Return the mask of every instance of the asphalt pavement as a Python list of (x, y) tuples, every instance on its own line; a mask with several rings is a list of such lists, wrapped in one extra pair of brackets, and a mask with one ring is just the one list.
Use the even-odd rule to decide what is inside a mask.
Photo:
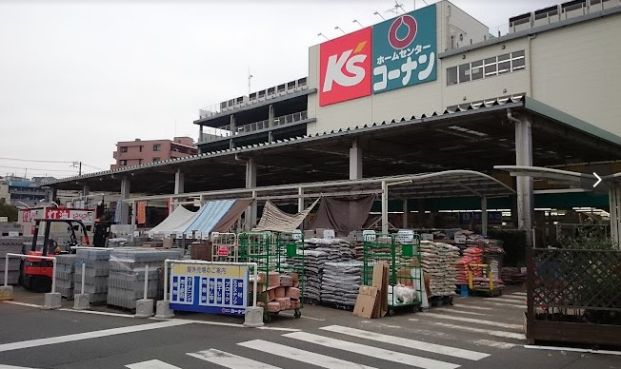
[(351, 312), (306, 304), (299, 320), (283, 313), (261, 329), (242, 327), (242, 320), (236, 318), (198, 314), (177, 314), (173, 320), (138, 319), (127, 313), (100, 308), (95, 312), (77, 312), (70, 309), (70, 302), (61, 310), (46, 311), (37, 307), (40, 296), (17, 292), (16, 301), (0, 303), (0, 368), (128, 368), (133, 369), (252, 368), (415, 368), (438, 369), (473, 368), (489, 369), (536, 368), (548, 369), (621, 368), (621, 355), (527, 348), (523, 332), (525, 297), (522, 291), (512, 291), (499, 298), (455, 298), (454, 305), (433, 308), (424, 312), (400, 314), (375, 320), (367, 320), (354, 317)]

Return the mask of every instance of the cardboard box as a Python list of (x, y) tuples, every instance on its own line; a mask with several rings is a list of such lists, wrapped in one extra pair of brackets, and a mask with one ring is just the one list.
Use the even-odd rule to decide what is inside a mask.
[(378, 289), (379, 301), (379, 306), (372, 317), (377, 318), (383, 317), (387, 314), (388, 310), (388, 264), (385, 262), (378, 262), (374, 264), (373, 273), (372, 286)]
[(360, 286), (359, 291), (354, 308), (353, 315), (359, 317), (368, 319), (373, 317), (379, 303), (378, 298), (379, 296), (377, 288), (372, 286), (366, 286), (362, 285), (364, 286)]

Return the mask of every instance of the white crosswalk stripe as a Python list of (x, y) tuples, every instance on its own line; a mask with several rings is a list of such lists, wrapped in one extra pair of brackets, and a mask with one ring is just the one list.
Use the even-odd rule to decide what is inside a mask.
[(308, 351), (268, 341), (260, 339), (238, 343), (238, 345), (275, 355), (329, 369), (375, 369), (372, 367), (363, 365)]
[(525, 305), (526, 303), (526, 299), (519, 299), (504, 297), (498, 297), (493, 299), (493, 302), (501, 302), (506, 303), (521, 304)]
[(439, 322), (435, 322), (432, 324), (443, 327), (460, 330), (472, 332), (485, 334), (497, 337), (508, 338), (522, 340), (526, 338), (524, 334), (504, 331), (496, 330), (484, 329), (467, 326), (463, 326), (454, 324)]
[(495, 340), (479, 339), (472, 342), (478, 345), (483, 345), (491, 347), (493, 347), (501, 349), (510, 349), (514, 347), (519, 346), (517, 344), (499, 341)]
[(516, 292), (512, 293), (512, 295), (527, 296), (527, 293), (525, 292)]
[(296, 332), (283, 335), (285, 337), (290, 338), (327, 347), (351, 352), (384, 360), (426, 369), (457, 369), (459, 365), (447, 362), (393, 351), (380, 348), (327, 337), (303, 332)]
[(477, 312), (466, 311), (452, 308), (433, 308), (433, 311), (449, 312), (450, 313), (464, 314), (474, 316), (487, 316), (487, 314), (485, 314)]
[(231, 369), (281, 369), (275, 366), (232, 354), (215, 349), (210, 349), (194, 353), (188, 353), (187, 355)]
[(131, 364), (126, 365), (124, 366), (130, 369), (181, 369), (181, 368), (167, 363), (159, 360), (149, 360), (147, 361), (139, 362)]
[(523, 325), (498, 322), (472, 318), (456, 316), (447, 315), (432, 313), (424, 313), (424, 316), (436, 318), (440, 319), (451, 320), (469, 323), (491, 326), (503, 328), (521, 330), (523, 329)]
[(491, 311), (495, 308), (478, 306), (471, 305), (459, 304), (455, 304), (452, 306), (459, 308), (476, 310), (483, 311)]
[[(503, 308), (508, 307), (512, 308), (525, 309), (526, 305), (526, 304), (502, 302), (494, 302), (496, 301), (485, 299), (487, 300), (481, 300), (480, 303), (481, 304), (488, 306), (503, 307)], [(489, 308), (492, 309), (498, 309), (496, 308)]]
[(502, 298), (512, 299), (520, 301), (526, 301), (527, 297), (528, 296), (516, 295), (503, 295)]
[(447, 356), (470, 360), (479, 360), (489, 356), (489, 354), (442, 345), (404, 338), (388, 335), (336, 325), (321, 327), (320, 329), (328, 331), (365, 339), (397, 345), (422, 351), (431, 352)]

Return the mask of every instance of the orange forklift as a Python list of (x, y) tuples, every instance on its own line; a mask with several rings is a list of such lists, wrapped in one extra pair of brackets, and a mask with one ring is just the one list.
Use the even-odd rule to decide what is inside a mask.
[[(36, 219), (33, 231), (33, 238), (31, 243), (24, 243), (23, 247), (22, 254), (36, 256), (53, 256), (61, 254), (75, 253), (74, 246), (91, 246), (86, 227), (81, 220), (63, 219), (47, 219)], [(49, 292), (51, 289), (53, 269), (53, 264), (52, 260), (33, 258), (26, 257), (22, 263), (20, 277), (21, 285), (28, 289), (38, 292)], [(55, 240), (51, 237), (51, 229), (66, 226), (68, 238), (62, 242)], [(44, 229), (43, 234), (43, 240), (39, 242), (39, 233), (42, 228)]]

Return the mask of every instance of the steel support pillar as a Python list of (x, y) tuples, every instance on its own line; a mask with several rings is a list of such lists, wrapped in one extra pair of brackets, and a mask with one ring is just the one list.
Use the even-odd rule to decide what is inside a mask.
[(274, 126), (275, 112), (274, 107), (271, 103), (268, 107), (268, 127), (271, 128)]
[[(518, 223), (518, 228), (527, 232), (527, 245), (532, 247), (533, 237), (532, 231), (533, 227), (533, 210), (534, 206), (533, 195), (533, 181), (531, 176), (517, 176), (516, 179)], [(525, 116), (521, 116), (515, 123), (515, 140), (516, 166), (533, 166), (532, 143), (532, 124), (529, 117)]]
[(121, 211), (119, 219), (120, 224), (129, 224), (129, 204), (124, 201), (129, 198), (130, 194), (130, 181), (128, 177), (123, 177), (121, 181), (121, 185), (120, 198), (121, 204), (120, 209)]
[[(253, 158), (248, 158), (246, 162), (246, 166), (245, 181), (246, 188), (255, 188), (256, 186), (257, 169), (256, 164)], [(253, 201), (246, 211), (245, 217), (246, 221), (246, 230), (250, 230), (256, 226), (257, 220), (257, 205), (255, 197), (253, 191)]]
[(388, 222), (388, 185), (386, 181), (382, 181), (382, 185), (381, 208), (381, 218), (382, 230), (382, 234), (388, 234), (389, 227)]
[(203, 125), (199, 125), (199, 136), (198, 141), (199, 143), (203, 142), (204, 127)]
[(54, 201), (56, 201), (55, 200), (57, 196), (57, 189), (53, 187), (50, 187), (47, 191), (48, 202), (50, 203)]
[(236, 121), (235, 116), (234, 114), (231, 114), (229, 120), (229, 129), (231, 132), (232, 137), (237, 131)]
[(298, 201), (298, 212), (302, 212), (303, 211), (305, 207), (303, 195), (304, 195), (304, 189), (301, 187), (299, 187), (298, 190), (298, 196), (299, 194)]
[(481, 199), (481, 231), (482, 235), (486, 237), (488, 233), (488, 219), (487, 202), (487, 198), (488, 197), (484, 196)]
[(615, 246), (619, 249), (621, 249), (621, 244), (620, 240), (621, 236), (621, 185), (615, 183), (611, 183), (609, 191), (609, 200), (610, 222), (610, 229), (611, 239)]
[(363, 156), (362, 149), (359, 145), (358, 141), (354, 140), (350, 148), (349, 153), (349, 179), (352, 180), (362, 179), (363, 175)]
[[(180, 194), (185, 192), (184, 187), (184, 173), (180, 170), (182, 169), (177, 169), (175, 173), (175, 175), (174, 194)], [(178, 198), (175, 198), (173, 208), (174, 206), (175, 209), (178, 204), (179, 200)]]

